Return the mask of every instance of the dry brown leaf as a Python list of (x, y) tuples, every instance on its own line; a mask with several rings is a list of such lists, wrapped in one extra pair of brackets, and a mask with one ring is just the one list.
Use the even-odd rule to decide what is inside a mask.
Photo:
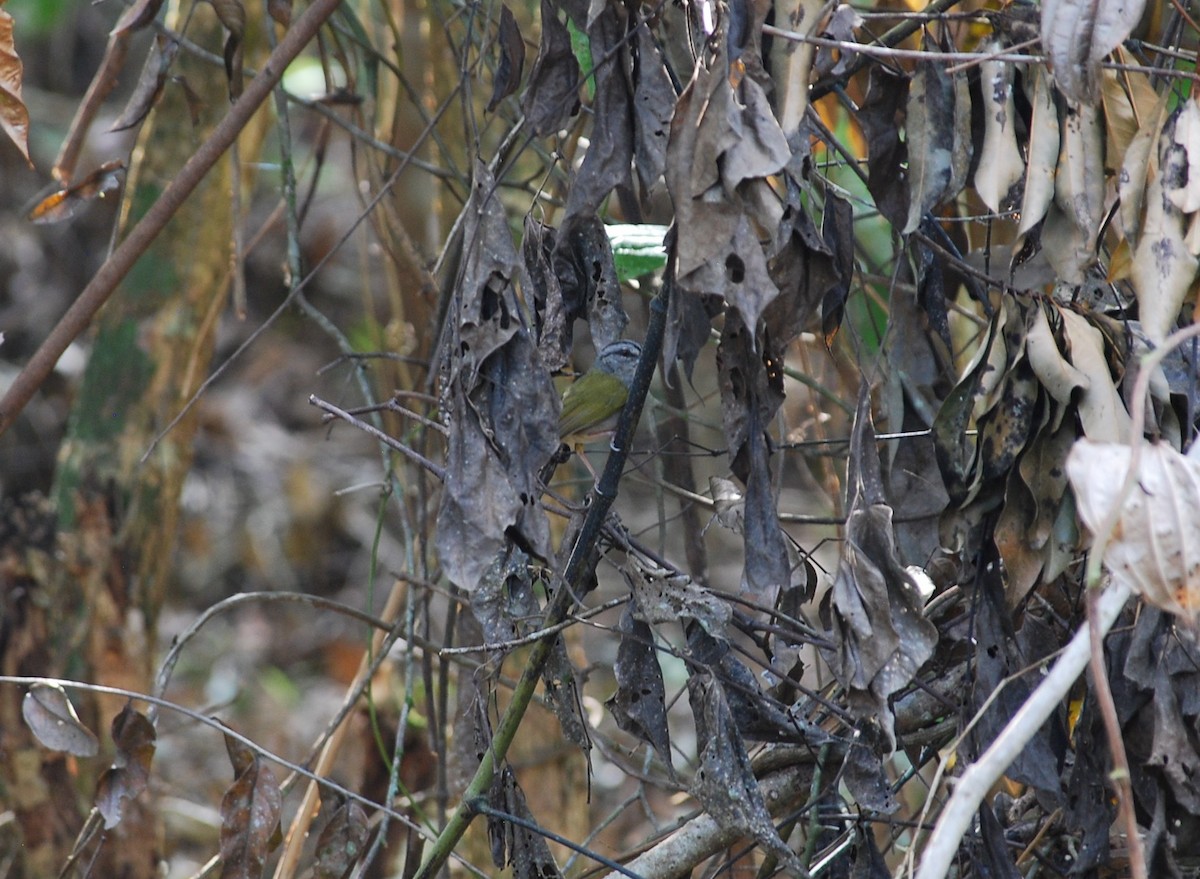
[(1132, 463), (1133, 450), (1127, 444), (1097, 443), (1083, 439), (1076, 443), (1067, 459), (1067, 469), (1081, 519), (1094, 534), (1120, 500), (1118, 521), (1104, 552), (1104, 562), (1114, 576), (1123, 579), (1150, 604), (1194, 622), (1200, 609), (1200, 520), (1194, 513), (1200, 506), (1200, 460), (1184, 456), (1164, 443), (1142, 446), (1137, 474), (1127, 498), (1119, 499), (1126, 474)]
[(23, 65), (16, 52), (13, 36), (13, 19), (9, 13), (0, 9), (0, 126), (18, 148), (27, 162), (32, 166), (28, 147), (29, 115), (22, 97)]
[(77, 184), (57, 191), (41, 200), (29, 213), (28, 218), (34, 224), (48, 224), (62, 221), (73, 217), (84, 207), (97, 199), (103, 199), (109, 194), (119, 190), (125, 168), (123, 160), (115, 160), (102, 165)]

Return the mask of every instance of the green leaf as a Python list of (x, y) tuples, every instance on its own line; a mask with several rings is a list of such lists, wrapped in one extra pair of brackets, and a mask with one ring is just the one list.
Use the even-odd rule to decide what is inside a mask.
[(656, 225), (612, 224), (605, 227), (611, 246), (619, 279), (623, 283), (658, 270), (666, 265), (666, 252), (663, 246), (663, 240), (667, 230), (666, 226)]

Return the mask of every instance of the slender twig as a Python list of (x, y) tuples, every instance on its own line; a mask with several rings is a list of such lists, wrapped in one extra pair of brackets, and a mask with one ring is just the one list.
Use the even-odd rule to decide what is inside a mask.
[(309, 403), (343, 420), (368, 434), (384, 445), (404, 455), (440, 479), (444, 481), (445, 477), (445, 469), (426, 458), (404, 444), (396, 440), (378, 428), (319, 398), (315, 395), (310, 395)]
[(84, 331), (100, 308), (208, 173), (229, 148), (280, 79), (287, 66), (303, 50), (339, 4), (341, 0), (315, 0), (286, 32), (257, 77), (248, 83), (242, 95), (205, 141), (184, 165), (95, 275), (10, 385), (0, 402), (0, 435), (10, 427), (32, 397), (49, 376), (66, 348)]

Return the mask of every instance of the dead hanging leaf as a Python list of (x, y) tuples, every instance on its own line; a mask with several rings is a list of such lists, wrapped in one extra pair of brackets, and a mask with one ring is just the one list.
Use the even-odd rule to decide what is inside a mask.
[(1074, 445), (1067, 459), (1067, 470), (1081, 519), (1094, 534), (1120, 500), (1119, 516), (1104, 553), (1104, 564), (1149, 603), (1194, 623), (1200, 611), (1200, 521), (1194, 513), (1200, 506), (1200, 460), (1181, 454), (1164, 443), (1142, 445), (1137, 473), (1127, 498), (1118, 497), (1132, 462), (1132, 449), (1124, 443), (1099, 443), (1083, 438)]
[[(1160, 98), (1147, 75), (1131, 70), (1118, 71), (1106, 70), (1102, 78), (1102, 98), (1106, 127), (1106, 167), (1111, 172), (1119, 172), (1123, 165), (1126, 152), (1143, 124), (1153, 116)], [(1124, 64), (1133, 64), (1137, 62), (1123, 49), (1118, 47), (1117, 54)]]
[[(983, 100), (984, 139), (974, 180), (974, 186), (984, 203), (994, 213), (1004, 212), (1015, 205), (1020, 192), (1020, 186), (1025, 174), (1025, 164), (1017, 144), (1016, 135), (1017, 117), (1013, 94), (1014, 67), (1006, 62), (986, 61), (981, 64), (981, 84)], [(1001, 48), (998, 42), (983, 45), (981, 50), (985, 53), (997, 52)]]
[(768, 263), (771, 277), (780, 292), (763, 311), (763, 332), (779, 348), (785, 347), (809, 326), (819, 309), (822, 328), (826, 332), (839, 326), (853, 278), (853, 210), (846, 200), (827, 192), (821, 230), (817, 228), (808, 212), (811, 201), (792, 174), (786, 174), (787, 196), (783, 214), (777, 228)]
[[(1028, 149), (1028, 160), (1018, 233), (1023, 237), (1044, 219), (1054, 196), (1054, 182), (1060, 147), (1060, 129), (1057, 110), (1054, 103), (1049, 76), (1045, 70), (1035, 67), (1026, 79), (1028, 98), (1032, 108)], [(1014, 253), (1020, 248), (1014, 247)]]
[(1105, 340), (1100, 331), (1081, 315), (1068, 309), (1060, 309), (1066, 350), (1073, 366), (1088, 377), (1089, 385), (1076, 402), (1079, 419), (1085, 436), (1095, 441), (1106, 442), (1128, 442), (1130, 428), (1130, 416), (1115, 385), (1105, 352)]
[(531, 553), (547, 559), (551, 553), (549, 525), (538, 501), (537, 474), (558, 448), (559, 399), (549, 375), (540, 362), (524, 310), (513, 285), (521, 263), (513, 245), (504, 209), (496, 196), (494, 182), (486, 167), (477, 165), (471, 198), (465, 209), (464, 257), (443, 353), (443, 416), (451, 427), (446, 460), (445, 488), (438, 516), (436, 546), (446, 575), (464, 590), (471, 591), (510, 539)]
[(526, 91), (522, 99), (522, 110), (531, 129), (538, 137), (545, 137), (565, 127), (566, 121), (578, 111), (580, 70), (578, 61), (572, 50), (569, 31), (557, 16), (557, 6), (550, 0), (541, 0), (541, 18), (542, 30), (539, 52), (531, 71)]
[(952, 178), (955, 134), (954, 84), (941, 63), (923, 60), (919, 65), (908, 92), (905, 129), (907, 138), (909, 170), (909, 207), (903, 233), (908, 234), (916, 230), (925, 215), (946, 199), (956, 194), (949, 191)]
[(901, 140), (899, 121), (903, 119), (909, 84), (907, 78), (890, 73), (883, 65), (873, 65), (870, 70), (867, 94), (859, 115), (859, 120), (867, 140), (868, 188), (879, 211), (894, 227), (901, 228), (906, 224), (909, 212), (909, 176), (907, 171), (908, 153), (906, 143)]
[(1095, 106), (1068, 107), (1062, 125), (1062, 133), (1055, 185), (1055, 207), (1046, 218), (1042, 239), (1045, 252), (1059, 277), (1069, 284), (1078, 285), (1083, 284), (1088, 267), (1095, 261), (1096, 240), (1105, 214), (1104, 139), (1100, 112)]
[(1099, 99), (1100, 62), (1127, 38), (1142, 16), (1146, 0), (1044, 0), (1042, 7), (1041, 36), (1043, 48), (1049, 56), (1057, 84), (1069, 101), (1075, 104), (1096, 104)]
[(154, 41), (136, 85), (120, 116), (110, 127), (109, 131), (118, 131), (130, 128), (141, 122), (159, 100), (170, 69), (179, 49), (179, 42), (159, 33)]
[(357, 802), (329, 800), (325, 803), (334, 803), (336, 808), (318, 838), (315, 854), (314, 876), (318, 879), (342, 879), (348, 875), (365, 851), (369, 833), (367, 814)]
[(111, 829), (119, 823), (125, 800), (136, 798), (147, 787), (150, 768), (156, 748), (156, 732), (150, 720), (127, 704), (112, 722), (112, 737), (117, 751), (113, 764), (99, 779), (95, 799), (96, 806), (103, 818), (106, 829)]
[(281, 838), (279, 834), (282, 797), (276, 777), (259, 755), (237, 739), (226, 735), (226, 746), (237, 778), (223, 796), (220, 811), (222, 819), (220, 837), (221, 879), (261, 879), (267, 856)]
[(56, 684), (40, 684), (33, 684), (25, 695), (22, 705), (22, 716), (33, 734), (44, 747), (79, 757), (93, 757), (98, 753), (99, 745), (96, 735), (80, 721), (64, 689)]
[(746, 485), (743, 541), (746, 552), (741, 586), (764, 601), (774, 602), (774, 590), (786, 587), (791, 580), (785, 540), (779, 525), (771, 479), (765, 429), (783, 401), (782, 377), (769, 372), (763, 358), (779, 353), (758, 351), (752, 333), (736, 313), (727, 314), (718, 350), (718, 358), (723, 422), (734, 474)]
[(1161, 132), (1169, 115), (1169, 92), (1164, 92), (1154, 109), (1147, 115), (1137, 133), (1128, 146), (1118, 179), (1119, 213), (1124, 234), (1131, 247), (1136, 247), (1140, 237), (1145, 197), (1152, 165), (1157, 167), (1158, 147)]
[(268, 13), (273, 20), (284, 28), (290, 26), (292, 13), (292, 0), (268, 0), (267, 5), (267, 9)]
[(634, 92), (634, 159), (643, 198), (653, 191), (664, 172), (669, 131), (676, 100), (675, 90), (654, 36), (644, 21), (637, 24), (637, 49), (633, 70)]
[(235, 100), (241, 95), (244, 86), (243, 65), (243, 46), (246, 15), (242, 0), (209, 0), (216, 12), (218, 18), (227, 31), (227, 35), (223, 50), (230, 100)]
[(60, 222), (74, 216), (84, 207), (92, 202), (120, 189), (125, 168), (123, 160), (115, 160), (102, 165), (77, 184), (53, 193), (40, 201), (30, 212), (28, 216), (29, 221), (36, 224), (46, 224)]
[(649, 562), (633, 559), (621, 571), (632, 591), (636, 618), (640, 621), (656, 625), (674, 623), (683, 620), (694, 620), (707, 632), (717, 638), (727, 638), (726, 629), (732, 617), (732, 609), (728, 602), (714, 595), (708, 590), (685, 575), (675, 574), (668, 570), (651, 566)]
[(558, 233), (552, 256), (552, 264), (561, 292), (565, 323), (568, 328), (575, 319), (587, 319), (596, 350), (622, 338), (629, 319), (622, 304), (622, 289), (609, 237), (600, 218), (593, 213), (566, 218)]
[(599, 15), (587, 25), (587, 35), (591, 53), (597, 64), (594, 69), (595, 91), (592, 107), (594, 121), (587, 150), (567, 196), (566, 217), (593, 217), (615, 187), (631, 185), (630, 175), (633, 156), (633, 98), (629, 81), (630, 52), (626, 29), (624, 7), (607, 3)]
[(622, 614), (618, 626), (621, 639), (613, 669), (618, 689), (606, 703), (619, 728), (651, 746), (673, 778), (675, 773), (671, 758), (670, 735), (667, 721), (665, 687), (655, 648), (653, 632), (647, 623), (635, 618), (634, 602), (631, 598)]
[(696, 671), (688, 680), (688, 693), (695, 724), (699, 755), (696, 773), (691, 786), (692, 793), (713, 819), (723, 826), (732, 827), (755, 839), (768, 851), (780, 858), (786, 868), (804, 876), (805, 871), (794, 853), (779, 836), (761, 791), (753, 774), (742, 737), (726, 699), (724, 690), (711, 674)]
[(525, 44), (512, 12), (506, 4), (502, 4), (500, 14), (497, 39), (500, 49), (500, 56), (494, 77), (492, 95), (485, 109), (489, 113), (493, 112), (500, 102), (516, 91), (520, 84), (523, 73), (525, 58)]
[[(1193, 102), (1186, 102), (1191, 111), (1181, 108), (1163, 128), (1159, 146), (1159, 173), (1150, 181), (1145, 200), (1145, 216), (1131, 266), (1131, 281), (1137, 298), (1139, 317), (1146, 336), (1156, 344), (1160, 343), (1174, 327), (1200, 264), (1186, 244), (1186, 219), (1177, 202), (1190, 203), (1188, 178), (1192, 151), (1200, 161), (1200, 137), (1191, 144), (1179, 139), (1178, 123), (1200, 113)], [(1185, 130), (1182, 137), (1189, 138), (1191, 133)], [(1188, 129), (1193, 125), (1185, 121)]]
[(894, 748), (893, 715), (889, 697), (908, 684), (931, 655), (938, 639), (937, 629), (922, 615), (923, 600), (915, 580), (897, 560), (892, 525), (892, 510), (884, 501), (880, 465), (870, 413), (870, 394), (863, 389), (852, 433), (847, 488), (848, 514), (845, 540), (833, 586), (820, 608), (823, 623), (829, 628), (836, 647), (822, 651), (836, 678), (847, 688), (850, 708), (856, 717), (876, 720), (890, 745)]
[(137, 0), (125, 9), (114, 28), (113, 35), (117, 35), (138, 30), (147, 26), (155, 19), (164, 0)]
[(1035, 302), (1027, 314), (1027, 332), (1025, 340), (1025, 352), (1031, 367), (1040, 384), (1054, 400), (1064, 406), (1071, 406), (1079, 393), (1087, 391), (1091, 383), (1088, 375), (1072, 365), (1059, 348), (1047, 314), (1047, 307), (1052, 308), (1057, 321), (1058, 308), (1051, 306), (1044, 306)]
[(689, 661), (692, 666), (702, 666), (713, 675), (721, 687), (739, 733), (748, 740), (782, 743), (804, 743), (815, 748), (829, 740), (829, 736), (821, 728), (798, 712), (792, 710), (763, 690), (753, 671), (739, 659), (728, 640), (711, 637), (701, 626), (685, 626)]
[(28, 148), (29, 114), (22, 97), (23, 65), (15, 50), (13, 18), (8, 12), (0, 9), (0, 126), (20, 151), (28, 164), (32, 165)]
[(531, 301), (539, 355), (548, 371), (557, 372), (567, 364), (572, 345), (570, 327), (573, 320), (567, 316), (561, 283), (551, 264), (556, 242), (556, 234), (554, 229), (541, 223), (527, 214), (525, 220), (521, 251), (530, 289), (526, 294), (527, 301)]
[[(493, 862), (500, 869), (511, 866), (514, 879), (561, 879), (561, 874), (550, 852), (544, 834), (540, 833), (511, 767), (506, 764), (495, 774), (488, 797), (488, 804), (494, 812), (487, 815), (487, 827)], [(511, 815), (521, 821), (506, 821), (506, 815)]]
[(783, 170), (792, 154), (761, 89), (750, 77), (742, 77), (735, 87), (726, 74), (728, 63), (723, 53), (709, 64), (698, 63), (691, 81), (679, 99), (672, 121), (665, 174), (668, 189), (676, 207), (677, 249), (676, 281), (683, 290), (720, 296), (741, 313), (747, 325), (754, 330), (764, 309), (779, 294), (768, 269), (758, 230), (777, 229), (783, 213), (778, 198), (764, 178)]

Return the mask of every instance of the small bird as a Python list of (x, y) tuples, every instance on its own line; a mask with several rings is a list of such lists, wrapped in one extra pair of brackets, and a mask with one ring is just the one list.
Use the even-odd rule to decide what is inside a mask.
[(559, 427), (560, 438), (569, 445), (580, 443), (610, 427), (609, 422), (620, 413), (627, 399), (641, 351), (641, 345), (631, 340), (620, 340), (607, 345), (599, 352), (592, 367), (566, 389), (563, 395)]

